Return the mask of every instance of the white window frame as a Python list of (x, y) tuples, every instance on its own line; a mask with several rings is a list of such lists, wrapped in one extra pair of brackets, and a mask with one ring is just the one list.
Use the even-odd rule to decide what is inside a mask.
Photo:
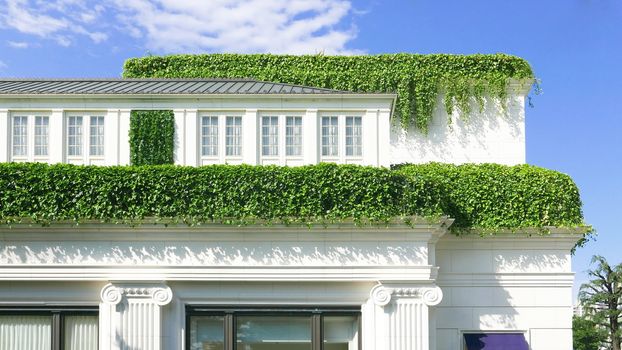
[[(359, 111), (347, 112), (339, 111), (326, 111), (318, 114), (318, 151), (320, 162), (330, 162), (342, 164), (362, 164), (365, 154), (365, 140), (363, 139), (365, 124), (365, 111)], [(346, 155), (346, 117), (361, 117), (361, 155)], [(337, 145), (337, 155), (323, 155), (323, 136), (322, 121), (324, 117), (337, 117), (338, 122)]]
[[(280, 141), (280, 131), (281, 127), (280, 118), (278, 115), (270, 115), (266, 113), (260, 117), (260, 153), (262, 158), (274, 158), (279, 159), (280, 149), (279, 145)], [(266, 136), (265, 131), (268, 131), (268, 139), (274, 140), (275, 142), (271, 142), (268, 144), (264, 143)], [(269, 125), (264, 124), (268, 120)], [(276, 125), (272, 124), (276, 121)], [(269, 152), (264, 152), (265, 149)]]
[[(106, 132), (105, 123), (105, 115), (90, 115), (89, 118), (89, 124), (88, 156), (96, 158), (101, 157), (102, 159), (105, 155), (105, 136)], [(101, 144), (95, 145), (92, 142), (94, 136), (92, 132), (93, 130), (93, 118), (101, 119), (102, 124), (101, 125), (101, 135), (98, 135), (101, 141)], [(99, 148), (97, 154), (93, 154), (93, 147)]]
[[(34, 117), (33, 140), (34, 138), (33, 145), (33, 156), (36, 158), (41, 158), (48, 159), (50, 152), (50, 116), (42, 115), (35, 115)], [(47, 120), (47, 131), (46, 135), (37, 135), (37, 129), (38, 127), (37, 122), (39, 119), (43, 120)], [(45, 143), (41, 145), (37, 145), (38, 137), (45, 137)], [(37, 154), (37, 147), (45, 147), (45, 154)]]
[[(199, 139), (200, 157), (204, 159), (213, 159), (218, 160), (220, 152), (222, 151), (220, 144), (221, 136), (220, 134), (221, 130), (220, 123), (220, 116), (206, 113), (199, 116)], [(204, 139), (211, 137), (204, 134), (204, 119), (210, 120), (215, 119), (216, 136), (216, 141), (215, 145), (210, 145), (208, 146), (203, 144)], [(204, 154), (203, 149), (206, 147), (215, 147), (215, 154)], [(209, 126), (215, 126), (210, 124)]]
[[(52, 135), (50, 134), (51, 112), (47, 111), (11, 111), (9, 116), (8, 141), (9, 146), (8, 151), (10, 161), (17, 162), (49, 162), (50, 156), (50, 144), (52, 141)], [(13, 151), (14, 141), (14, 117), (26, 117), (26, 155), (14, 155)], [(35, 155), (35, 121), (37, 117), (43, 117), (48, 119), (47, 138), (47, 154), (43, 155)]]
[[(257, 151), (260, 159), (260, 164), (272, 164), (287, 165), (288, 161), (299, 162), (303, 162), (304, 158), (305, 123), (304, 112), (296, 111), (262, 111), (258, 113), (258, 147)], [(276, 155), (263, 155), (263, 117), (278, 117), (278, 147)], [(286, 122), (288, 117), (300, 118), (301, 122), (301, 151), (299, 155), (287, 155), (287, 127)]]
[[(304, 117), (300, 115), (286, 115), (285, 118), (285, 156), (293, 158), (302, 158), (304, 153)], [(291, 118), (300, 120), (300, 145), (291, 144), (293, 145), (288, 144), (288, 140), (287, 129), (288, 129), (287, 120)], [(289, 154), (288, 150), (291, 148), (297, 147), (299, 151), (299, 154)], [(293, 128), (297, 127), (294, 122)]]
[[(197, 125), (198, 137), (197, 148), (200, 161), (199, 165), (208, 164), (224, 164), (231, 162), (236, 164), (241, 162), (245, 151), (244, 148), (244, 116), (243, 112), (215, 111), (199, 111), (197, 114)], [(217, 147), (217, 155), (203, 155), (203, 134), (202, 121), (203, 117), (216, 117), (218, 121), (218, 132), (217, 136), (218, 140)], [(227, 126), (226, 122), (228, 117), (240, 118), (240, 132), (239, 155), (227, 155)]]
[[(63, 127), (63, 141), (64, 149), (63, 153), (66, 162), (74, 164), (90, 164), (94, 162), (103, 164), (107, 152), (106, 141), (106, 134), (108, 131), (106, 127), (107, 113), (106, 111), (72, 111), (65, 113)], [(80, 155), (69, 155), (69, 119), (72, 117), (82, 117), (82, 132), (81, 149), (82, 151)], [(103, 137), (103, 153), (100, 155), (91, 155), (91, 117), (103, 117), (104, 124)]]

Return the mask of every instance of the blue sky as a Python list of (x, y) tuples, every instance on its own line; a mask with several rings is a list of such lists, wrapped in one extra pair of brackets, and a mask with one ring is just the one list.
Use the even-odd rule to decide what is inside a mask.
[(116, 0), (102, 1), (80, 0), (0, 0), (0, 77), (120, 77), (125, 58), (154, 54), (220, 52), (325, 53), (333, 54), (413, 52), (418, 53), (510, 53), (527, 59), (542, 82), (543, 94), (534, 98), (534, 108), (527, 109), (527, 158), (529, 163), (571, 174), (581, 190), (586, 221), (598, 230), (597, 239), (578, 251), (573, 260), (578, 282), (582, 282), (592, 254), (604, 255), (611, 263), (622, 263), (622, 230), (617, 220), (622, 213), (622, 118), (620, 114), (622, 98), (622, 2), (618, 0), (524, 0), (520, 2), (484, 0), (457, 1), (403, 0), (376, 1), (320, 0)]

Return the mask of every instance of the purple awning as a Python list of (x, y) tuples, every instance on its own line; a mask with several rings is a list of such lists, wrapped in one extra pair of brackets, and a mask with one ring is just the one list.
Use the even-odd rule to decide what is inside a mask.
[(529, 346), (526, 341), (524, 335), (521, 333), (473, 333), (469, 334), (464, 334), (464, 337), (466, 344), (468, 350), (529, 350)]

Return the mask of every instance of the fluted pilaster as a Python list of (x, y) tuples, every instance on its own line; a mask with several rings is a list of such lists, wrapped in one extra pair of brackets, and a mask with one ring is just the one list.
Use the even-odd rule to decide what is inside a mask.
[(430, 307), (437, 305), (441, 302), (443, 296), (441, 288), (434, 286), (395, 286), (378, 284), (370, 291), (370, 300), (375, 309), (374, 316), (374, 321), (371, 325), (376, 331), (374, 342), (377, 348), (392, 350), (430, 350)]
[(172, 301), (172, 290), (167, 286), (160, 283), (134, 283), (130, 284), (118, 283), (110, 283), (101, 290), (100, 318), (101, 328), (100, 341), (100, 350), (160, 350), (162, 341), (161, 336), (161, 308)]

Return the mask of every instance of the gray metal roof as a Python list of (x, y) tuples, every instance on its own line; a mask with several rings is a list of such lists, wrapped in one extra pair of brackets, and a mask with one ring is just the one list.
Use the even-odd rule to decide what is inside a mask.
[(165, 95), (169, 94), (192, 95), (217, 94), (341, 94), (353, 92), (295, 85), (260, 81), (248, 79), (157, 79), (152, 79), (0, 79), (0, 95), (80, 95), (84, 94), (93, 95), (118, 95), (135, 94), (139, 95), (152, 94)]

